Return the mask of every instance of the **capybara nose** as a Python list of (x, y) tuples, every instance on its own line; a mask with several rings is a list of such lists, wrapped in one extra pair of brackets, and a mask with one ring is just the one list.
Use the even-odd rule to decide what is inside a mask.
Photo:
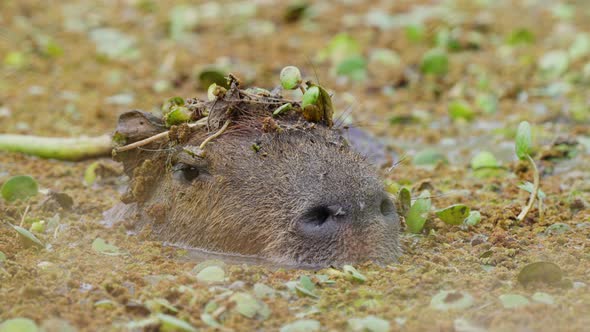
[(389, 198), (387, 194), (383, 193), (374, 198), (365, 200), (356, 200), (352, 203), (344, 201), (332, 204), (323, 204), (317, 205), (307, 210), (300, 219), (298, 224), (302, 232), (307, 235), (314, 236), (328, 236), (336, 232), (341, 228), (350, 226), (361, 227), (370, 223), (378, 221), (383, 222), (395, 222), (396, 210), (394, 203)]

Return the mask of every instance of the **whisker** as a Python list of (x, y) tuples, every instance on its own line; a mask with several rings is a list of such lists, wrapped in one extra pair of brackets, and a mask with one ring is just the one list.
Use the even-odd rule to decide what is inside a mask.
[(398, 161), (394, 163), (393, 164), (387, 171), (389, 173), (395, 168), (405, 161), (407, 160), (407, 154), (403, 154)]

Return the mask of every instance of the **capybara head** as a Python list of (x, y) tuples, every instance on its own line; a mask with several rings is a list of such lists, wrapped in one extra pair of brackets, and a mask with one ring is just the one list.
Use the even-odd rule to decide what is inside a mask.
[[(295, 110), (274, 118), (268, 104), (228, 101), (205, 102), (193, 100), (188, 103), (194, 114), (209, 113), (208, 125), (190, 127), (185, 125), (171, 127), (167, 142), (157, 142), (118, 154), (116, 158), (122, 161), (131, 179), (129, 192), (124, 196), (124, 201), (137, 203), (141, 212), (140, 225), (149, 225), (154, 235), (165, 242), (217, 252), (265, 257), (275, 263), (320, 266), (356, 263), (371, 260), (380, 263), (394, 262), (400, 253), (398, 236), (399, 222), (396, 210), (375, 171), (364, 158), (351, 149), (339, 130), (307, 122)], [(133, 111), (121, 116), (117, 133), (125, 136), (128, 144), (164, 131), (162, 120), (146, 113)], [(221, 128), (221, 124), (227, 124), (225, 131), (211, 140), (200, 150), (202, 142)]]

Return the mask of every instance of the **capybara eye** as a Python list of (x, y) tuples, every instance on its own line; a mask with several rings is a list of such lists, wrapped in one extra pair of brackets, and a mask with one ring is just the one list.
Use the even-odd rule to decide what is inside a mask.
[(181, 163), (174, 165), (174, 176), (180, 180), (185, 180), (183, 181), (191, 182), (196, 179), (200, 175), (200, 171), (197, 167), (190, 165), (182, 163)]

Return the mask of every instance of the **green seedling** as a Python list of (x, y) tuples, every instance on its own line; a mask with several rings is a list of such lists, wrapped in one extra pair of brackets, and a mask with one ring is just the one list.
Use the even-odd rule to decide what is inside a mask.
[(523, 221), (531, 209), (538, 195), (540, 183), (540, 177), (538, 169), (534, 161), (530, 155), (532, 148), (532, 137), (530, 124), (526, 121), (520, 122), (517, 132), (515, 142), (515, 150), (517, 157), (521, 160), (527, 160), (530, 164), (533, 170), (534, 181), (530, 192), (531, 194), (527, 204), (517, 217), (517, 221), (519, 222)]
[(425, 74), (440, 76), (445, 75), (448, 71), (449, 63), (447, 54), (443, 50), (437, 49), (433, 49), (424, 54), (420, 66), (421, 71)]
[(431, 200), (429, 191), (424, 190), (420, 195), (415, 201), (410, 208), (407, 214), (406, 220), (406, 224), (409, 232), (416, 234), (419, 234), (422, 230), (427, 219), (431, 206)]
[[(281, 70), (280, 75), (280, 81), (283, 88), (287, 90), (294, 90), (303, 87), (301, 86), (302, 82), (302, 76), (300, 71), (297, 67), (293, 66), (286, 66)], [(302, 90), (303, 94), (306, 91)]]

